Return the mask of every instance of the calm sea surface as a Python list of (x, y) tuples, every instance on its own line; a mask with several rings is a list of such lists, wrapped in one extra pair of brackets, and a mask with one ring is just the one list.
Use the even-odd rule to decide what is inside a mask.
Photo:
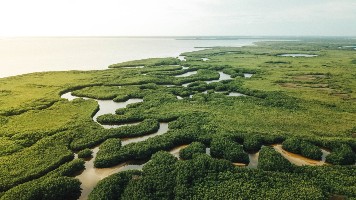
[(269, 40), (267, 39), (235, 38), (180, 38), (154, 37), (141, 38), (135, 37), (26, 37), (20, 38), (0, 38), (0, 78), (10, 76), (33, 72), (48, 71), (87, 70), (106, 69), (108, 65), (115, 63), (137, 59), (156, 57), (177, 57), (180, 53), (199, 50), (196, 47), (232, 46), (236, 47), (250, 45), (257, 41)]

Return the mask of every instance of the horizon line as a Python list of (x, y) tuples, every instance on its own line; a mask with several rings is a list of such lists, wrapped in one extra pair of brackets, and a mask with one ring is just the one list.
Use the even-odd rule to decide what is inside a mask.
[(289, 38), (341, 38), (346, 38), (355, 39), (356, 35), (322, 35), (136, 35), (132, 36), (124, 35), (81, 35), (83, 36), (77, 35), (39, 35), (30, 36), (23, 35), (25, 36), (0, 36), (0, 38), (187, 38), (192, 37), (190, 38), (197, 37), (205, 38), (210, 37), (217, 37), (238, 38), (236, 37), (243, 38), (274, 38), (278, 37)]

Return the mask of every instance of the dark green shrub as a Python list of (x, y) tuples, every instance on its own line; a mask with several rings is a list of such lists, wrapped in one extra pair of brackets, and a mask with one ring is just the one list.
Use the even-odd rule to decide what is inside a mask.
[(82, 150), (78, 152), (78, 158), (90, 158), (91, 157), (93, 152), (91, 151), (93, 150), (91, 150), (87, 148), (87, 149)]
[(283, 149), (288, 150), (286, 151), (292, 152), (298, 154), (300, 153), (300, 140), (296, 138), (289, 138), (285, 140), (282, 144)]
[(280, 154), (277, 152), (271, 147), (270, 147), (264, 146), (259, 153), (259, 156), (258, 169), (261, 169), (265, 171), (269, 171), (288, 172), (292, 172), (293, 170), (293, 165), (286, 159)]
[(322, 156), (322, 152), (320, 148), (308, 142), (304, 142), (304, 140), (301, 144), (301, 148), (300, 151), (301, 155), (306, 156), (304, 157), (310, 158), (316, 160), (321, 160)]
[(228, 160), (232, 162), (247, 163), (249, 163), (249, 159), (247, 154), (244, 151), (242, 145), (240, 145), (236, 143), (229, 139), (222, 137), (214, 137), (211, 143), (211, 156), (217, 158), (223, 158)]
[(61, 200), (74, 200), (78, 199), (81, 193), (80, 184), (80, 180), (67, 177), (50, 177), (45, 179), (40, 182), (36, 181), (26, 184), (26, 188), (21, 187), (21, 185), (12, 189), (11, 188), (11, 192), (6, 192), (0, 199), (3, 200), (17, 199), (34, 200), (46, 199)]
[(124, 171), (126, 172), (122, 172), (115, 174), (114, 174), (100, 181), (89, 195), (89, 200), (109, 200), (113, 199), (117, 200), (121, 199), (121, 195), (122, 195), (129, 181), (133, 179), (133, 177), (137, 177), (141, 176), (142, 172), (140, 171)]
[(308, 158), (317, 160), (321, 160), (322, 154), (322, 152), (320, 148), (314, 145), (309, 142), (295, 138), (290, 138), (286, 140), (282, 143), (283, 150), (284, 149), (290, 152), (303, 155), (303, 156)]
[[(101, 143), (110, 138), (125, 137), (136, 137), (145, 135), (150, 134), (156, 132), (159, 128), (159, 123), (157, 120), (147, 119), (137, 125), (120, 127), (119, 128), (105, 129), (106, 130), (100, 129), (88, 130), (83, 128), (85, 131), (82, 137), (74, 139), (71, 144), (71, 148), (74, 150), (80, 150), (85, 148), (92, 147)], [(80, 129), (77, 131), (81, 131)]]
[(180, 158), (187, 160), (192, 158), (194, 154), (204, 154), (206, 152), (206, 148), (205, 145), (199, 142), (194, 142), (189, 145), (189, 146), (185, 148), (180, 150), (179, 154)]
[(285, 139), (285, 137), (281, 135), (275, 134), (270, 134), (266, 135), (263, 135), (263, 143), (267, 145), (277, 144), (282, 143)]
[(261, 137), (260, 137), (257, 135), (247, 135), (244, 139), (243, 146), (246, 151), (251, 152), (257, 152), (262, 146), (262, 141)]
[(333, 149), (332, 153), (327, 156), (326, 158), (326, 162), (337, 165), (350, 165), (355, 163), (355, 154), (352, 150), (351, 147), (345, 144), (344, 144), (339, 147), (334, 149)]
[(143, 170), (143, 175), (139, 180), (135, 181), (128, 185), (123, 196), (123, 199), (174, 199), (174, 192), (175, 184), (174, 177), (176, 177), (175, 163), (177, 162), (177, 158), (167, 152), (163, 151), (159, 151), (153, 155), (151, 161), (144, 165)]

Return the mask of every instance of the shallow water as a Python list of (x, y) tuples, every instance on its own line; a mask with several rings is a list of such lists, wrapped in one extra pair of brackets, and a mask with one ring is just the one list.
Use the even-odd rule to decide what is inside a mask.
[(343, 48), (354, 48), (356, 51), (356, 46), (343, 46)]
[(279, 145), (273, 145), (273, 148), (278, 152), (284, 157), (292, 163), (298, 166), (309, 165), (314, 166), (318, 165), (322, 165), (326, 164), (325, 161), (326, 156), (331, 153), (323, 149), (321, 149), (323, 154), (322, 156), (322, 160), (315, 160), (304, 157), (298, 154), (295, 154), (287, 151), (283, 149), (281, 144), (277, 144)]
[(144, 66), (134, 66), (130, 67), (121, 67), (124, 68), (131, 69), (144, 68)]
[[(79, 199), (82, 200), (87, 199), (90, 193), (99, 181), (115, 173), (126, 170), (133, 169), (141, 169), (146, 162), (137, 164), (138, 163), (131, 161), (125, 162), (115, 166), (108, 168), (94, 168), (94, 161), (99, 150), (99, 146), (92, 149), (93, 153), (91, 159), (85, 162), (85, 169), (80, 175), (76, 176), (81, 182), (82, 193)], [(142, 99), (130, 99), (124, 102), (115, 102), (111, 100), (101, 100), (93, 99), (98, 102), (100, 108), (98, 112), (93, 116), (93, 120), (97, 123), (97, 117), (104, 114), (115, 114), (115, 111), (119, 108), (125, 108), (129, 104), (133, 103), (142, 102)], [(149, 138), (164, 134), (169, 131), (168, 123), (160, 123), (159, 129), (155, 133), (139, 137), (129, 138), (122, 138), (122, 146), (133, 143), (144, 141)], [(130, 126), (140, 124), (138, 123), (128, 123), (130, 124), (114, 125), (100, 125), (106, 128), (117, 128), (123, 126)], [(61, 97), (69, 100), (70, 101), (78, 97), (72, 95), (71, 92), (69, 92), (62, 95)], [(76, 153), (74, 158), (78, 158)], [(88, 97), (84, 99), (89, 99)]]
[(257, 168), (259, 155), (259, 152), (257, 152), (253, 154), (248, 154), (250, 162), (249, 163), (247, 166), (249, 168)]
[[(225, 80), (231, 80), (232, 78), (230, 75), (226, 74), (223, 72), (218, 72), (219, 74), (219, 79), (217, 80), (204, 81), (208, 84), (214, 82), (219, 82)], [(187, 83), (181, 85), (184, 87), (187, 87), (191, 82)], [(176, 76), (177, 77), (180, 75)]]
[(191, 82), (187, 83), (181, 85), (184, 87), (187, 87)]
[[(94, 168), (94, 161), (99, 150), (99, 146), (92, 149), (93, 153), (93, 157), (88, 161), (85, 162), (85, 169), (80, 175), (76, 176), (81, 182), (82, 193), (79, 199), (83, 200), (87, 199), (91, 191), (92, 191), (99, 181), (113, 174), (123, 171), (133, 169), (137, 169), (141, 170), (146, 162), (140, 163), (133, 161), (124, 162), (112, 167), (108, 168)], [(122, 138), (122, 146), (132, 143), (143, 141), (149, 138), (164, 134), (168, 131), (168, 123), (160, 123), (159, 129), (156, 133), (140, 137), (132, 138)]]
[(105, 69), (112, 64), (127, 61), (140, 59), (162, 57), (178, 57), (181, 53), (201, 50), (194, 47), (204, 47), (227, 46), (239, 47), (253, 44), (254, 42), (271, 40), (273, 39), (256, 39), (240, 38), (237, 40), (225, 40), (217, 38), (216, 40), (185, 40), (181, 36), (179, 41), (174, 37), (15, 37), (11, 38), (0, 38), (0, 77), (12, 76), (26, 73), (46, 71), (88, 70), (94, 70)]
[(168, 127), (168, 123), (165, 123), (161, 122), (158, 131), (155, 133), (143, 136), (131, 138), (122, 138), (122, 144), (123, 146), (131, 143), (135, 143), (147, 140), (149, 138), (155, 137), (156, 136), (161, 135), (167, 132), (168, 132), (169, 128)]
[(169, 87), (175, 87), (177, 85), (164, 85), (162, 86)]
[(187, 72), (183, 74), (177, 75), (174, 77), (188, 77), (192, 75), (197, 74), (197, 71), (190, 71), (192, 72)]
[[(93, 119), (96, 123), (97, 121), (97, 117), (98, 117), (105, 114), (115, 114), (115, 111), (120, 108), (124, 108), (128, 105), (134, 103), (143, 102), (143, 99), (130, 99), (124, 102), (115, 102), (112, 100), (102, 100), (92, 99), (98, 102), (99, 106), (99, 110), (93, 117)], [(115, 125), (104, 125), (99, 123), (101, 126), (107, 129), (112, 128), (117, 128), (123, 126), (128, 126), (137, 124), (138, 123), (134, 123)], [(70, 93), (72, 92), (68, 92), (62, 95), (61, 94), (61, 98), (64, 98), (70, 101), (81, 97), (74, 96)], [(85, 99), (91, 99), (89, 98), (82, 98)]]
[(178, 56), (177, 58), (182, 61), (186, 61), (186, 60), (185, 56)]
[(203, 60), (204, 62), (210, 60), (209, 58), (202, 58), (202, 62)]
[(223, 72), (219, 72), (219, 76), (220, 75), (218, 80), (204, 81), (208, 84), (214, 82), (219, 82), (225, 80), (231, 80), (232, 79), (230, 75), (226, 74)]
[(282, 54), (277, 56), (288, 57), (315, 57), (319, 55), (305, 54)]
[(244, 77), (246, 78), (250, 78), (254, 75), (249, 73), (248, 73), (244, 73)]
[(227, 95), (229, 96), (233, 96), (237, 97), (242, 96), (248, 96), (241, 93), (235, 92), (231, 92)]
[(124, 102), (115, 102), (112, 100), (98, 100), (94, 99), (98, 102), (100, 110), (97, 112), (93, 118), (94, 121), (97, 121), (97, 117), (106, 114), (115, 114), (115, 111), (120, 108), (125, 108), (127, 105), (135, 103), (143, 102), (143, 99), (130, 99)]
[(179, 155), (179, 151), (182, 149), (186, 148), (188, 145), (183, 145), (176, 147), (170, 150), (169, 152), (174, 156), (179, 159), (180, 159)]

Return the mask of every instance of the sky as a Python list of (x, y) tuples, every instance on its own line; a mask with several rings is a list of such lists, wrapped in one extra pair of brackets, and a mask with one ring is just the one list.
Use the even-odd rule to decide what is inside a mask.
[(25, 36), (192, 36), (196, 35), (249, 36), (356, 36), (356, 0), (300, 0), (296, 1), (290, 0), (0, 0), (0, 37)]

